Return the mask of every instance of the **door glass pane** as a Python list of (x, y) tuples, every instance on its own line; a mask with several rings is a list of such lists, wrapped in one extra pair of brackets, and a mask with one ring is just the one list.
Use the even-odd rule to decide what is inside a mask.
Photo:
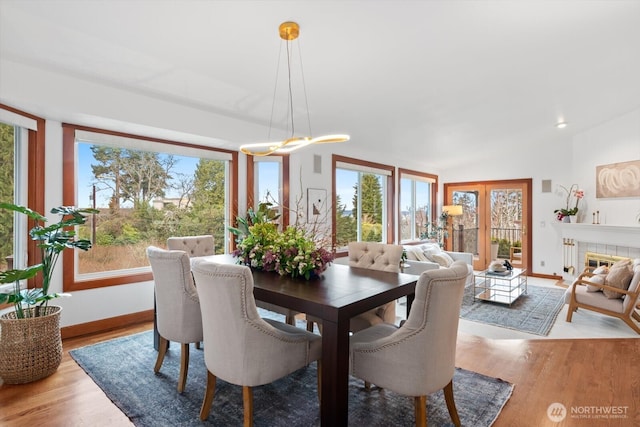
[(452, 235), (453, 249), (455, 251), (472, 253), (476, 258), (479, 253), (479, 241), (478, 237), (479, 229), (479, 195), (478, 191), (453, 191), (453, 205), (461, 205), (463, 208), (463, 214), (458, 216), (451, 217), (453, 225)]
[(522, 190), (518, 189), (493, 189), (490, 191), (491, 211), (491, 236), (492, 242), (497, 241), (499, 245), (497, 257), (503, 259), (510, 259), (511, 255), (511, 247), (522, 247), (522, 194)]

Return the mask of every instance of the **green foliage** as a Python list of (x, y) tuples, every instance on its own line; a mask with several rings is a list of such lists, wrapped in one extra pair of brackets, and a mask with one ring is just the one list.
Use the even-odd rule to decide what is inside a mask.
[(346, 205), (341, 204), (341, 200), (339, 194), (336, 197), (336, 246), (341, 247), (346, 246), (348, 243), (357, 239), (357, 224), (355, 218), (349, 215), (345, 215)]
[[(40, 250), (42, 263), (22, 269), (11, 270), (0, 274), (0, 283), (14, 283), (13, 291), (0, 294), (0, 303), (8, 302), (14, 304), (15, 311), (18, 318), (24, 317), (23, 304), (28, 306), (35, 306), (35, 316), (39, 316), (39, 309), (51, 299), (64, 294), (48, 294), (51, 278), (61, 252), (65, 249), (74, 249), (88, 250), (91, 246), (91, 242), (84, 239), (77, 239), (75, 230), (71, 227), (82, 225), (86, 222), (86, 214), (97, 213), (94, 209), (78, 209), (74, 207), (64, 206), (53, 208), (50, 213), (60, 215), (59, 221), (49, 225), (45, 225), (47, 218), (40, 214), (26, 207), (8, 203), (0, 203), (0, 209), (21, 213), (34, 220), (35, 226), (28, 232), (31, 239), (38, 242), (37, 246)], [(19, 281), (33, 277), (41, 270), (43, 275), (43, 285), (41, 289), (20, 290)]]
[[(14, 127), (6, 124), (0, 123), (0, 166), (0, 198), (0, 202), (10, 202), (14, 201), (14, 189), (15, 185), (14, 180)], [(13, 253), (13, 214), (9, 211), (4, 210), (0, 212), (0, 266), (4, 263), (5, 258)]]
[(293, 277), (303, 277), (308, 279), (315, 275), (321, 274), (333, 260), (333, 254), (321, 247), (317, 247), (315, 242), (306, 236), (303, 230), (290, 226), (286, 228), (284, 232), (279, 232), (275, 223), (271, 222), (260, 222), (248, 227), (248, 232), (238, 244), (238, 249), (234, 252), (234, 256), (238, 257), (239, 262), (255, 268), (267, 271), (274, 271), (281, 275), (289, 275)]
[(261, 202), (255, 211), (251, 208), (249, 208), (245, 218), (239, 217), (236, 220), (238, 227), (228, 227), (229, 231), (238, 237), (237, 241), (240, 241), (249, 235), (251, 226), (259, 224), (275, 224), (280, 215), (276, 210), (272, 209), (272, 203), (268, 202)]

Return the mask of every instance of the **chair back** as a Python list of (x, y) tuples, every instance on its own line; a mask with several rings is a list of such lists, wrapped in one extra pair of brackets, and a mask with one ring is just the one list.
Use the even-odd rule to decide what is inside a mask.
[[(415, 297), (407, 320), (398, 330), (388, 337), (389, 344), (394, 346), (393, 365), (402, 366), (400, 371), (388, 371), (393, 378), (388, 379), (393, 386), (388, 388), (405, 395), (414, 396), (427, 395), (442, 388), (451, 381), (454, 373), (458, 325), (468, 266), (462, 261), (455, 261), (450, 268), (424, 271), (420, 276), (415, 289)], [(384, 382), (376, 382), (379, 386), (384, 386)]]
[(191, 272), (189, 256), (183, 251), (169, 251), (151, 245), (147, 250), (147, 254), (154, 277), (157, 323), (158, 333), (168, 340), (183, 343), (197, 342), (202, 340), (202, 324), (199, 300)]
[(215, 253), (214, 237), (211, 235), (198, 235), (196, 236), (173, 237), (167, 238), (167, 248), (170, 250), (181, 250), (186, 252), (189, 257), (197, 257), (214, 255)]
[[(276, 328), (261, 318), (257, 310), (253, 292), (254, 285), (251, 270), (247, 266), (228, 264), (218, 264), (204, 260), (195, 260), (192, 267), (193, 274), (198, 286), (202, 315), (206, 366), (211, 373), (227, 382), (245, 386), (255, 386), (268, 383), (285, 375), (319, 357), (319, 350), (314, 350), (314, 356), (310, 355), (307, 331), (288, 325), (280, 326), (289, 328), (289, 333)], [(216, 351), (208, 351), (211, 347)]]
[(400, 261), (402, 256), (403, 248), (401, 245), (386, 244), (370, 242), (350, 242), (348, 245), (349, 261), (349, 266), (354, 267), (391, 272), (400, 272)]
[(630, 292), (624, 299), (622, 312), (627, 314), (628, 310), (633, 310), (636, 305), (640, 300), (640, 257), (633, 260), (632, 266), (634, 274), (627, 290)]

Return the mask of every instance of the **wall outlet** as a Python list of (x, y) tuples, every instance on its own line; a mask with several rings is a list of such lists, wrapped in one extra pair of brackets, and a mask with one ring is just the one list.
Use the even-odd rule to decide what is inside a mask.
[(543, 267), (545, 266), (545, 261), (543, 260), (541, 261), (540, 262), (540, 266)]

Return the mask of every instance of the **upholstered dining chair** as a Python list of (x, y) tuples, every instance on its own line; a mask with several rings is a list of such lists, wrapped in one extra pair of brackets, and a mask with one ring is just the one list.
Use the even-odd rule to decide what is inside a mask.
[(169, 237), (167, 240), (167, 248), (170, 250), (180, 250), (184, 251), (191, 257), (209, 256), (215, 254), (215, 243), (213, 235), (197, 235), (195, 236)]
[[(349, 266), (382, 271), (395, 272), (400, 272), (400, 263), (403, 250), (402, 246), (398, 245), (367, 242), (349, 242), (348, 249)], [(356, 332), (373, 325), (385, 322), (390, 323), (395, 323), (396, 319), (396, 302), (392, 301), (377, 308), (361, 314), (351, 319), (350, 324), (350, 331)]]
[[(167, 247), (171, 250), (183, 250), (191, 257), (197, 257), (215, 255), (214, 238), (210, 235), (200, 235), (198, 236), (170, 237), (167, 241)], [(297, 312), (274, 304), (258, 301), (257, 303), (258, 307), (284, 315), (286, 323), (291, 325), (295, 325), (295, 317), (298, 313)]]
[(153, 272), (155, 292), (157, 324), (157, 328), (160, 339), (157, 358), (154, 369), (156, 373), (160, 370), (170, 341), (179, 342), (181, 346), (181, 362), (177, 388), (179, 392), (183, 392), (186, 384), (189, 360), (189, 343), (199, 343), (203, 338), (202, 323), (199, 300), (190, 269), (190, 259), (185, 251), (171, 251), (152, 246), (147, 249), (147, 255)]
[(201, 421), (208, 418), (213, 401), (217, 378), (243, 387), (244, 425), (250, 427), (253, 423), (253, 387), (272, 382), (306, 366), (313, 361), (318, 361), (318, 396), (320, 396), (320, 361), (322, 345), (320, 336), (284, 323), (268, 319), (262, 319), (259, 315), (253, 294), (253, 277), (248, 266), (219, 264), (204, 260), (196, 260), (191, 267), (197, 284), (200, 298), (204, 335), (204, 358), (208, 373), (205, 394), (200, 414)]
[(454, 424), (459, 427), (460, 422), (455, 405), (453, 394), (453, 382), (458, 324), (460, 311), (467, 273), (467, 265), (462, 261), (455, 261), (449, 269), (435, 269), (426, 271), (421, 274), (415, 289), (415, 298), (407, 319), (400, 327), (389, 323), (378, 324), (354, 334), (350, 339), (351, 365), (351, 375), (382, 388), (386, 388), (397, 393), (414, 397), (416, 426), (427, 426), (426, 396), (443, 388), (448, 411)]

